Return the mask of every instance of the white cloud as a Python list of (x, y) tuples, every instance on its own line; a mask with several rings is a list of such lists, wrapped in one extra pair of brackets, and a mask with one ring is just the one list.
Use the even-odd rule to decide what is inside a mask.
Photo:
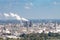
[(32, 9), (30, 8), (34, 5), (33, 4), (31, 1), (30, 3), (26, 3), (25, 5), (25, 9)]
[(25, 5), (25, 9), (30, 9), (30, 7), (26, 6)]
[(60, 5), (60, 2), (58, 2), (54, 1), (53, 4), (56, 5)]
[(52, 3), (55, 5), (58, 3), (56, 1)]
[(30, 5), (33, 6), (33, 3), (31, 1)]
[(27, 6), (33, 6), (33, 3), (31, 2), (29, 3), (24, 4)]

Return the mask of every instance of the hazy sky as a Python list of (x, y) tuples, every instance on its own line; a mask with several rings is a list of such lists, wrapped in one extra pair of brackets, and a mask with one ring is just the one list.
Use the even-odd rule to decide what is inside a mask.
[(28, 19), (60, 19), (60, 0), (0, 0), (0, 14), (14, 12), (12, 13), (16, 13), (21, 16)]

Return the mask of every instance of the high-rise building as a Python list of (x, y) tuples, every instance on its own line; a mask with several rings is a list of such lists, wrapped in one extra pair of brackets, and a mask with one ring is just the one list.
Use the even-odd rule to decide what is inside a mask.
[(32, 21), (29, 22), (29, 27), (32, 27), (33, 23), (32, 25)]

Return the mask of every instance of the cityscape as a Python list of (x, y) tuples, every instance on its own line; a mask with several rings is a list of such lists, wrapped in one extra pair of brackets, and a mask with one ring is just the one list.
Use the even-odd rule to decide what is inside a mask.
[[(6, 20), (4, 21), (3, 19), (2, 21), (0, 19), (1, 23), (0, 23), (0, 37), (5, 38), (7, 37), (7, 38), (20, 38), (20, 35), (22, 35), (22, 34), (31, 34), (31, 33), (43, 33), (44, 30), (44, 33), (48, 34), (50, 31), (51, 33), (57, 33), (60, 34), (60, 24), (59, 21), (58, 21), (59, 19), (48, 19), (48, 20), (47, 19), (43, 19), (38, 21), (37, 20), (29, 20), (29, 21), (27, 21), (25, 20), (24, 22), (23, 20), (12, 20), (11, 22), (10, 20)], [(2, 23), (3, 21), (4, 23)], [(10, 21), (10, 22), (9, 21)], [(16, 21), (16, 22), (15, 22)]]
[(0, 40), (60, 40), (60, 0), (0, 0)]

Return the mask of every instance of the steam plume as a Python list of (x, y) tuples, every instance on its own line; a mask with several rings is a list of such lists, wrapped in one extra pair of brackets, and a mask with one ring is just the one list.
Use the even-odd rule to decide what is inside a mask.
[(21, 20), (20, 16), (16, 14), (12, 13), (10, 13), (10, 16), (14, 17), (18, 20)]
[(6, 13), (4, 13), (5, 18), (6, 17), (9, 17), (10, 15)]
[(24, 21), (29, 21), (27, 19), (23, 18), (21, 19)]
[(12, 19), (12, 17), (16, 19), (17, 20), (19, 20), (28, 21), (28, 20), (24, 18), (19, 16), (20, 15), (13, 13), (11, 13), (7, 14), (9, 13), (4, 13), (3, 15), (8, 18), (9, 17), (11, 17)]

